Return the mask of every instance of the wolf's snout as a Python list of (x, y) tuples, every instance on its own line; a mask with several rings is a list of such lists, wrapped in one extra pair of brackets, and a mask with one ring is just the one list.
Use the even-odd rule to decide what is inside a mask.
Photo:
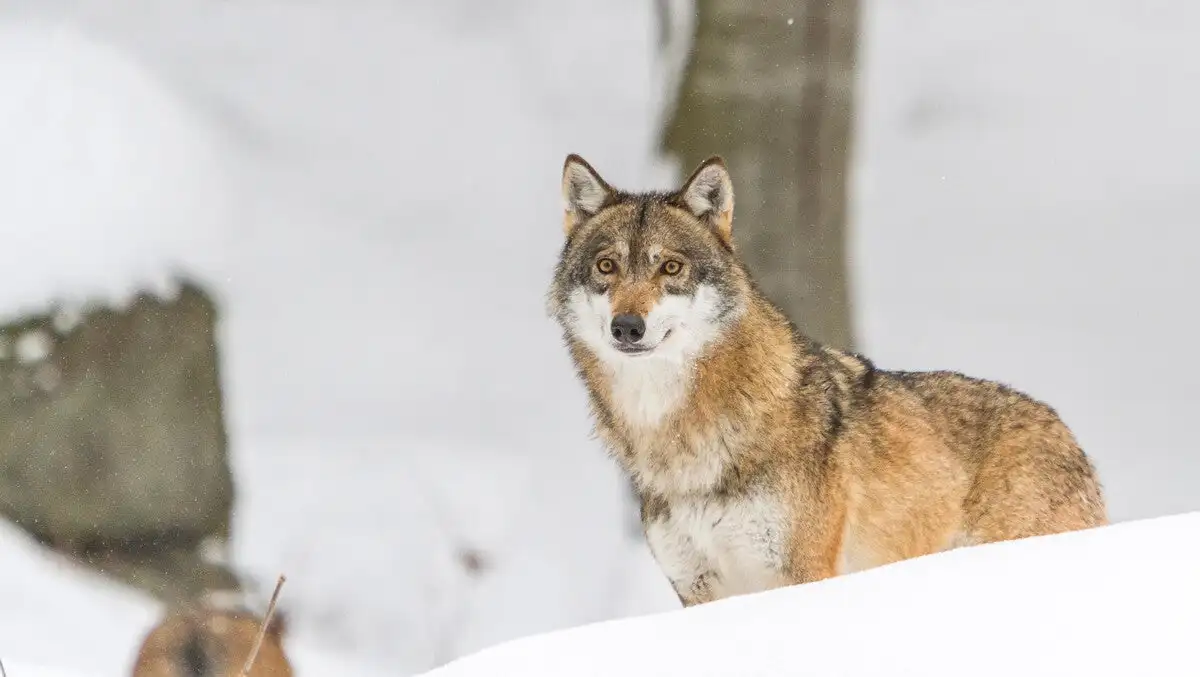
[(618, 343), (625, 344), (632, 344), (641, 340), (645, 334), (645, 322), (640, 316), (632, 314), (620, 314), (613, 318), (611, 324), (611, 333), (613, 337)]

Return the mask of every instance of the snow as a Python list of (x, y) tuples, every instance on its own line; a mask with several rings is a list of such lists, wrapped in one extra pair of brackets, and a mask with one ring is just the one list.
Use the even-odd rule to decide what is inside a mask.
[[(0, 599), (5, 600), (0, 618), (1, 657), (6, 673), (12, 677), (87, 675), (91, 677), (126, 677), (131, 670), (143, 637), (159, 619), (162, 612), (161, 604), (58, 556), (49, 554), (23, 533), (7, 523), (0, 523), (0, 557), (4, 575), (0, 577)], [(295, 638), (290, 631), (284, 642), (297, 677), (337, 674), (349, 677), (379, 677), (386, 673), (341, 656), (321, 643)]]
[[(112, 189), (169, 201), (189, 189), (226, 207), (220, 218), (158, 212), (153, 200), (144, 217), (162, 231), (150, 239), (101, 219), (102, 209), (85, 202), (77, 214), (87, 237), (107, 237), (95, 270), (131, 286), (144, 272), (119, 255), (124, 250), (163, 264), (181, 250), (180, 269), (200, 272), (220, 292), (223, 376), (237, 492), (232, 559), (265, 586), (286, 571), (293, 629), (401, 673), (412, 673), (495, 641), (676, 603), (628, 525), (631, 507), (616, 469), (587, 434), (586, 404), (542, 301), (560, 236), (558, 173), (567, 148), (586, 153), (614, 177), (630, 184), (661, 182), (668, 173), (652, 159), (658, 77), (668, 77), (669, 65), (652, 72), (651, 8), (633, 0), (601, 4), (528, 1), (527, 11), (464, 13), (469, 3), (398, 7), (391, 3), (232, 3), (101, 1), (8, 4), (0, 19), (9, 31), (43, 50), (20, 65), (30, 71), (48, 62), (47, 106), (69, 108), (71, 59), (87, 61), (91, 106), (109, 113), (95, 120), (77, 113), (68, 135), (104, 153), (83, 163), (64, 151), (40, 160), (63, 194), (86, 189), (101, 166)], [(27, 248), (11, 258), (34, 281), (13, 293), (11, 308), (22, 309), (61, 296), (113, 295), (107, 277), (65, 277), (72, 264)], [(596, 78), (590, 95), (607, 104), (577, 111), (562, 98), (583, 71), (616, 68), (621, 77)], [(123, 181), (109, 146), (161, 148)], [(622, 49), (584, 44), (550, 26), (576, 23), (609, 33)], [(40, 231), (35, 242), (81, 256), (100, 248), (74, 244), (75, 230)], [(159, 120), (146, 131), (101, 123), (123, 117)], [(463, 567), (464, 553), (478, 552), (486, 566), (478, 576)], [(665, 596), (650, 599), (625, 593), (656, 585)], [(192, 229), (211, 240), (191, 248)], [(172, 124), (174, 137), (149, 134)]]
[(20, 663), (11, 665), (5, 664), (5, 670), (12, 669), (14, 675), (21, 675), (21, 677), (86, 677), (89, 673), (85, 672), (65, 671), (57, 668), (49, 667), (42, 665), (35, 665)]
[(959, 549), (815, 583), (729, 599), (672, 612), (595, 624), (501, 644), (427, 673), (427, 677), (472, 677), (476, 675), (652, 675), (656, 677), (718, 675), (765, 677), (803, 674), (851, 676), (904, 675), (1018, 675), (1187, 675), (1195, 669), (1194, 640), (1200, 630), (1200, 577), (1200, 512), (1132, 522), (1094, 530)]
[[(516, 637), (679, 606), (640, 539), (630, 534), (631, 508), (618, 473), (588, 434), (585, 400), (541, 303), (560, 238), (558, 173), (567, 152), (581, 153), (616, 185), (664, 187), (680, 169), (656, 157), (659, 126), (670, 108), (662, 84), (677, 81), (690, 18), (675, 12), (665, 54), (657, 55), (654, 4), (635, 0), (392, 1), (8, 0), (0, 11), (0, 316), (29, 311), (54, 299), (121, 301), (137, 283), (165, 288), (164, 275), (183, 270), (215, 286), (220, 301), (222, 365), (237, 491), (232, 560), (267, 586), (281, 570), (290, 576), (284, 599), (297, 639), (406, 675)], [(1200, 463), (1188, 428), (1200, 366), (1184, 357), (1200, 331), (1189, 309), (1200, 275), (1191, 264), (1198, 148), (1195, 41), (1200, 9), (1161, 0), (1052, 0), (1032, 12), (1018, 3), (867, 0), (864, 5), (852, 229), (853, 285), (863, 350), (885, 368), (950, 368), (1013, 382), (1059, 408), (1098, 463), (1117, 520), (1199, 509)], [(27, 660), (70, 670), (117, 665), (149, 613), (140, 601), (107, 601), (82, 614), (70, 637), (86, 663), (62, 663), (44, 649)], [(95, 647), (83, 631), (110, 614), (127, 633)], [(0, 609), (0, 628), (20, 628), (30, 606)], [(68, 637), (36, 623), (19, 638)], [(463, 563), (476, 553), (483, 567), (476, 575)]]
[[(609, 617), (614, 583), (592, 570), (598, 566), (617, 571), (626, 548), (619, 518), (589, 515), (587, 507), (621, 491), (615, 483), (586, 493), (591, 482), (569, 463), (547, 460), (548, 468), (512, 462), (514, 450), (472, 447), (451, 439), (340, 440), (335, 447), (299, 444), (263, 447), (241, 457), (240, 477), (263, 478), (241, 506), (240, 534), (253, 534), (253, 549), (241, 540), (234, 559), (260, 572), (287, 571), (289, 610), (299, 627), (347, 647), (387, 647), (402, 665), (430, 666), (467, 650), (523, 634)], [(483, 559), (483, 575), (474, 577), (461, 565), (466, 551), (477, 551)], [(574, 585), (592, 575), (605, 594)], [(278, 505), (288, 505), (291, 519), (278, 520)], [(311, 489), (312, 477), (320, 476), (323, 486), (318, 493)], [(604, 543), (611, 553), (600, 552), (597, 543)], [(398, 627), (406, 641), (395, 642)]]
[(47, 300), (81, 301), (95, 297), (129, 299), (138, 284), (158, 285), (186, 258), (198, 277), (212, 270), (203, 253), (220, 249), (233, 206), (232, 188), (226, 184), (222, 148), (191, 109), (126, 53), (65, 23), (28, 20), (0, 23), (0, 150), (0, 222), (6, 225), (0, 253), (0, 270), (6, 271), (0, 291), (0, 314), (7, 316), (41, 309)]

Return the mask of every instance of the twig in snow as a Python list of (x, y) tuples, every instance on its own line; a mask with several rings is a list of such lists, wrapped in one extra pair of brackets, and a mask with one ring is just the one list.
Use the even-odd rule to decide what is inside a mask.
[(248, 677), (250, 671), (255, 661), (265, 637), (268, 628), (274, 614), (278, 597), (286, 578), (282, 573), (279, 577), (254, 644), (248, 657), (240, 673), (240, 677)]

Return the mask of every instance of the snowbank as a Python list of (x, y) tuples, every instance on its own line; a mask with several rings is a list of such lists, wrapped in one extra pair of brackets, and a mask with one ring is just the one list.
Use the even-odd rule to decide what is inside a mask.
[[(567, 151), (595, 149), (615, 175), (640, 184), (652, 153), (651, 8), (636, 0), (597, 4), (525, 0), (528, 11), (470, 12), (441, 3), (215, 3), (204, 1), (83, 0), (72, 6), (21, 1), (17, 9), (42, 19), (6, 23), (16, 41), (1, 47), (15, 75), (0, 84), (0, 102), (23, 115), (1, 134), (26, 136), (1, 166), (17, 168), (24, 155), (49, 152), (20, 212), (38, 220), (27, 228), (0, 224), (28, 247), (0, 252), (25, 264), (28, 282), (3, 292), (27, 304), (67, 290), (120, 289), (186, 252), (189, 262), (210, 263), (220, 287), (222, 370), (238, 495), (233, 533), (234, 563), (269, 582), (279, 570), (288, 572), (292, 627), (406, 673), (499, 640), (610, 617), (616, 608), (647, 607), (623, 594), (631, 544), (624, 531), (628, 497), (611, 463), (587, 436), (586, 404), (542, 300), (560, 235), (557, 172)], [(563, 117), (563, 92), (576, 88), (576, 73), (590, 68), (599, 73), (588, 96), (600, 104)], [(488, 567), (471, 577), (460, 564), (463, 547), (483, 553)], [(78, 203), (47, 204), (45, 186), (52, 175)], [(27, 113), (29, 99), (73, 112), (58, 120)], [(585, 45), (554, 26), (604, 32), (610, 39)], [(36, 248), (92, 236), (48, 259)], [(91, 149), (76, 165), (72, 147)], [(66, 106), (69, 95), (94, 112)], [(226, 240), (192, 241), (215, 232)]]
[(0, 598), (3, 602), (0, 617), (0, 651), (9, 675), (15, 677), (23, 674), (14, 668), (15, 660), (100, 675), (118, 675), (128, 671), (144, 631), (154, 623), (158, 613), (157, 605), (146, 598), (57, 556), (48, 554), (22, 532), (5, 522), (0, 522), (0, 561), (4, 564), (0, 579)]
[(1008, 677), (1015, 675), (1192, 675), (1195, 668), (1195, 640), (1200, 633), (1200, 512), (1128, 523), (1096, 530), (957, 550), (808, 585), (729, 600), (670, 613), (609, 622), (515, 641), (486, 650), (425, 674), (431, 677), (601, 675), (790, 677), (801, 674), (876, 677), (883, 675), (960, 675)]
[(5, 661), (4, 665), (6, 673), (23, 677), (94, 677), (95, 673), (83, 671), (69, 671), (38, 664), (29, 664), (17, 661)]
[[(289, 611), (293, 626), (411, 674), (488, 645), (520, 636), (609, 618), (628, 609), (645, 610), (657, 600), (671, 606), (678, 605), (653, 561), (638, 560), (618, 514), (594, 508), (622, 495), (619, 483), (588, 474), (595, 466), (575, 464), (569, 455), (534, 465), (523, 460), (519, 449), (477, 446), (446, 437), (410, 438), (295, 440), (260, 445), (236, 459), (235, 471), (246, 489), (239, 503), (234, 555), (240, 566), (262, 573), (263, 593), (269, 593), (269, 572), (287, 572)], [(634, 570), (650, 579), (637, 597), (625, 577)], [(477, 572), (464, 563), (472, 554), (480, 560)], [(657, 587), (660, 596), (642, 596)]]
[[(59, 557), (46, 552), (16, 528), (0, 521), (0, 562), (3, 566), (0, 578), (0, 655), (9, 677), (65, 677), (72, 674), (96, 677), (127, 677), (143, 637), (158, 619), (162, 609), (159, 603)], [(287, 647), (298, 677), (329, 675), (372, 677), (390, 673), (374, 671), (346, 660), (298, 636), (288, 636)], [(280, 606), (287, 607), (286, 589)]]
[(99, 298), (122, 301), (140, 284), (161, 288), (171, 273), (182, 272), (210, 280), (215, 277), (211, 253), (221, 251), (235, 207), (234, 191), (227, 181), (220, 138), (137, 57), (70, 23), (0, 17), (0, 271), (0, 316), (41, 310), (51, 301), (77, 302)]

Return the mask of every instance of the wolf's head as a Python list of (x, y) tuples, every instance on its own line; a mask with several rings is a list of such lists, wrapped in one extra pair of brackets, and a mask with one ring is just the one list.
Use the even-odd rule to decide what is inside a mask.
[(569, 337), (579, 340), (601, 360), (608, 363), (661, 358), (688, 359), (714, 340), (744, 311), (750, 286), (746, 271), (735, 255), (732, 239), (733, 191), (729, 173), (720, 158), (714, 156), (700, 165), (678, 191), (667, 193), (628, 193), (612, 188), (581, 156), (569, 155), (563, 168), (562, 187), (565, 203), (564, 227), (566, 238), (549, 297), (549, 309)]

